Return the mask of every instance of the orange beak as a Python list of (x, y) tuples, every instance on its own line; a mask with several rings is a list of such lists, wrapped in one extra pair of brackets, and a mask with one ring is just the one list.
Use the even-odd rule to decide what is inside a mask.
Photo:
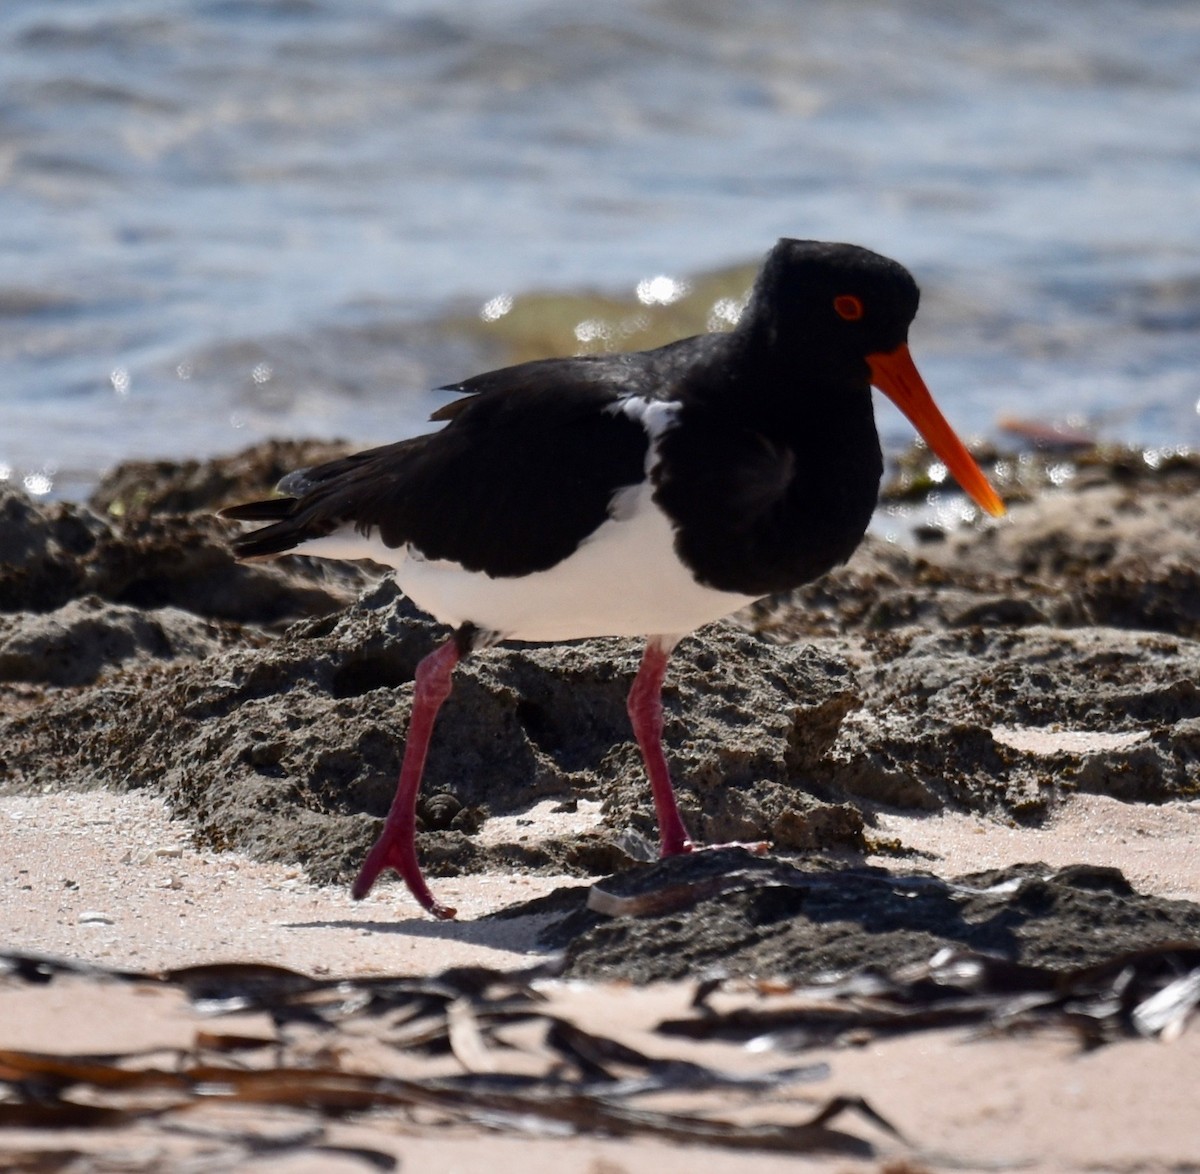
[(913, 361), (907, 345), (903, 344), (891, 352), (868, 355), (867, 360), (871, 373), (871, 382), (888, 396), (908, 418), (932, 450), (945, 465), (965, 492), (988, 514), (998, 517), (1006, 513), (1004, 504), (983, 473), (937, 407)]

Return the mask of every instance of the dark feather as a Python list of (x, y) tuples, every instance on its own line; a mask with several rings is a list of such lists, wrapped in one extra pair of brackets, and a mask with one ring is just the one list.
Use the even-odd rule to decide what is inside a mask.
[(247, 502), (225, 508), (219, 511), (219, 517), (240, 521), (277, 521), (287, 517), (294, 506), (294, 497), (277, 497), (270, 499)]
[(570, 554), (607, 519), (614, 493), (643, 479), (648, 436), (640, 423), (610, 409), (623, 394), (584, 360), (565, 360), (510, 368), (464, 384), (468, 397), (456, 402), (445, 429), (311, 468), (288, 486), (304, 489), (298, 497), (234, 507), (228, 516), (276, 523), (236, 541), (235, 550), (241, 558), (280, 553), (347, 526), (378, 537), (392, 549), (411, 543), (427, 558), (451, 560), (494, 576), (515, 576), (549, 568)]
[(438, 390), (460, 392), (463, 398), (447, 403), (431, 414), (431, 421), (451, 421), (477, 401), (533, 387), (559, 388), (563, 394), (582, 391), (602, 394), (609, 400), (635, 395), (650, 399), (671, 398), (682, 374), (695, 364), (727, 347), (729, 338), (725, 333), (687, 337), (648, 351), (537, 360), (480, 374)]

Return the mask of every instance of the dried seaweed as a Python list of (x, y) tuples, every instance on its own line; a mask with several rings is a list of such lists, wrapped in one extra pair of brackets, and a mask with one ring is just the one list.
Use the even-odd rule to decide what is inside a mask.
[(1051, 1026), (1070, 1028), (1089, 1049), (1129, 1035), (1177, 1038), (1200, 1002), (1200, 944), (1168, 943), (1161, 946), (1123, 953), (1099, 965), (1064, 971), (950, 949), (941, 950), (926, 964), (904, 968), (891, 975), (860, 974), (832, 984), (784, 990), (766, 1006), (740, 1005), (719, 1013), (710, 1003), (721, 983), (707, 983), (696, 992), (696, 1016), (661, 1023), (658, 1030), (668, 1035), (749, 1043), (759, 1049), (797, 1050), (836, 1043), (845, 1038), (883, 1037), (922, 1029), (966, 1026), (1009, 1031)]
[[(689, 1014), (658, 1023), (648, 1034), (655, 1053), (557, 1011), (544, 984), (554, 966), (507, 973), (474, 966), (427, 977), (315, 978), (274, 966), (212, 965), (159, 973), (106, 970), (20, 954), (0, 954), (0, 973), (11, 983), (41, 985), (65, 976), (99, 983), (138, 982), (182, 990), (200, 1014), (255, 1011), (269, 1016), (274, 1032), (198, 1030), (188, 1049), (100, 1056), (0, 1051), (0, 1128), (109, 1130), (147, 1121), (177, 1132), (208, 1106), (267, 1107), (304, 1114), (317, 1131), (303, 1143), (310, 1151), (323, 1139), (321, 1123), (368, 1113), (390, 1113), (414, 1124), (442, 1123), (535, 1134), (643, 1137), (747, 1151), (874, 1156), (876, 1142), (834, 1126), (848, 1112), (902, 1142), (892, 1124), (859, 1097), (801, 1097), (795, 1085), (828, 1077), (828, 1065), (727, 1070), (689, 1060), (683, 1040), (734, 1042), (766, 1057), (785, 1051), (953, 1025), (993, 1031), (1066, 1026), (1089, 1048), (1123, 1037), (1176, 1038), (1200, 1004), (1200, 944), (1175, 943), (1116, 956), (1101, 965), (1062, 971), (945, 949), (927, 963), (885, 975), (862, 974), (814, 987), (712, 980), (697, 985)], [(340, 1066), (339, 1044), (364, 1035), (417, 1063), (415, 1075)], [(27, 1168), (52, 1171), (65, 1151), (38, 1151)], [(358, 1156), (377, 1169), (394, 1168), (393, 1156), (372, 1150)]]
[[(789, 1098), (779, 1120), (747, 1122), (731, 1116), (649, 1107), (646, 1100), (661, 1094), (685, 1098), (716, 1089), (748, 1094), (776, 1093), (828, 1075), (827, 1065), (791, 1067), (755, 1074), (725, 1071), (679, 1058), (658, 1058), (550, 1012), (535, 984), (557, 973), (554, 965), (516, 972), (461, 967), (432, 977), (313, 978), (279, 967), (238, 964), (201, 966), (155, 974), (99, 970), (45, 958), (0, 954), (0, 971), (22, 982), (42, 984), (61, 974), (181, 988), (198, 1011), (211, 1015), (260, 1011), (271, 1017), (276, 1037), (198, 1030), (193, 1047), (166, 1066), (147, 1063), (147, 1056), (69, 1056), (0, 1050), (0, 1085), (8, 1094), (0, 1108), (0, 1126), (42, 1129), (100, 1128), (184, 1113), (212, 1104), (284, 1107), (328, 1119), (379, 1111), (512, 1131), (656, 1138), (737, 1149), (796, 1153), (823, 1152), (870, 1156), (873, 1143), (833, 1127), (834, 1120), (848, 1111), (895, 1135), (886, 1120), (859, 1098)], [(334, 1038), (355, 1026), (409, 1054), (453, 1057), (462, 1071), (409, 1078), (344, 1070), (333, 1062), (316, 1063), (313, 1056), (336, 1057), (335, 1045), (308, 1052), (298, 1045), (305, 1032)], [(531, 1024), (537, 1028), (545, 1061), (540, 1071), (516, 1071), (506, 1062), (515, 1049), (502, 1034), (511, 1027)]]

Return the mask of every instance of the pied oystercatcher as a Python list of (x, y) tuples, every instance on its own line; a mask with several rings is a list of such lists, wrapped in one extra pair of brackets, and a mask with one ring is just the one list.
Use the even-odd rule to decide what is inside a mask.
[(1003, 514), (1002, 502), (933, 402), (909, 354), (906, 337), (920, 299), (916, 282), (900, 264), (858, 246), (783, 239), (770, 251), (735, 330), (684, 339), (649, 351), (534, 361), (476, 376), (445, 389), (462, 394), (431, 416), (443, 429), (289, 474), (273, 499), (230, 507), (224, 517), (271, 523), (234, 541), (236, 555), (245, 558), (296, 552), (345, 559), (369, 558), (393, 568), (403, 593), (454, 632), (418, 665), (409, 731), (397, 792), (384, 828), (352, 886), (354, 898), (364, 897), (382, 871), (392, 866), (424, 909), (443, 919), (456, 912), (436, 901), (421, 874), (415, 847), (416, 800), (435, 716), (451, 688), (452, 669), (470, 651), (505, 640), (548, 642), (599, 636), (640, 636), (649, 638), (627, 704), (652, 789), (663, 857), (694, 849), (677, 807), (662, 747), (661, 688), (671, 650), (683, 635), (766, 595), (795, 588), (847, 560), (867, 531), (883, 469), (870, 389), (876, 385), (899, 406), (967, 493), (989, 514)]

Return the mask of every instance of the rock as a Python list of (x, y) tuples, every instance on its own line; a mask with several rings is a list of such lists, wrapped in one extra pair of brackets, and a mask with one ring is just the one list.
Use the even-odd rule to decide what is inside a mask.
[[(1035, 627), (1015, 631), (980, 629), (897, 635), (874, 644), (875, 664), (861, 677), (865, 706), (844, 724), (841, 737), (816, 781), (854, 796), (892, 806), (934, 809), (945, 805), (1030, 819), (1042, 817), (1062, 795), (1081, 788), (1147, 802), (1191, 795), (1200, 779), (1200, 768), (1179, 755), (1171, 731), (1182, 720), (1200, 716), (1200, 645), (1193, 641), (1100, 628), (1065, 630)], [(1047, 756), (995, 738), (992, 727), (1061, 728), (1109, 734), (1150, 730), (1159, 734), (1144, 744), (1068, 749)]]
[[(338, 616), (303, 622), (266, 647), (226, 651), (192, 663), (132, 670), (83, 694), (57, 697), (0, 725), (8, 772), (28, 784), (157, 785), (214, 847), (235, 845), (272, 858), (302, 861), (316, 877), (344, 876), (358, 864), (394, 794), (415, 665), (446, 633), (418, 615), (387, 581)], [(704, 839), (760, 838), (773, 828), (792, 846), (861, 844), (861, 815), (809, 795), (803, 782), (833, 748), (842, 718), (859, 700), (849, 668), (838, 657), (811, 649), (773, 646), (731, 625), (718, 625), (679, 646), (665, 692), (666, 734), (685, 816)], [(461, 811), (511, 815), (543, 797), (602, 796), (608, 825), (656, 834), (649, 794), (624, 703), (640, 654), (638, 642), (612, 640), (480, 652), (461, 665), (435, 735), (425, 779), (425, 796), (452, 795), (457, 811), (451, 827), (478, 828), (481, 817), (462, 819)], [(461, 830), (424, 835), (421, 843), (432, 872), (478, 867), (512, 856), (513, 844), (481, 849)], [(578, 854), (575, 844), (544, 842), (520, 849), (525, 866), (567, 868)]]
[(204, 461), (126, 461), (104, 476), (87, 502), (97, 514), (114, 518), (143, 517), (150, 514), (186, 514), (202, 511), (211, 513), (227, 505), (257, 496), (269, 496), (277, 483), (289, 472), (346, 455), (354, 447), (344, 442), (307, 441), (267, 441), (230, 456)]
[(0, 681), (24, 681), (60, 686), (91, 684), (105, 671), (136, 657), (163, 660), (204, 657), (227, 642), (218, 627), (176, 607), (145, 611), (121, 605), (108, 604), (94, 596), (85, 596), (49, 613), (0, 614)]
[(1151, 489), (1144, 484), (1091, 484), (1079, 490), (1047, 493), (1014, 509), (1012, 524), (989, 529), (984, 536), (957, 534), (935, 558), (946, 568), (969, 567), (1001, 575), (1041, 578), (1053, 591), (1066, 591), (1073, 605), (1074, 621), (1164, 632), (1200, 639), (1200, 500), (1196, 478), (1184, 470)]
[(1195, 940), (1200, 933), (1200, 904), (1139, 895), (1117, 869), (1073, 866), (1056, 871), (1040, 864), (1025, 864), (944, 880), (919, 872), (898, 876), (881, 868), (848, 867), (836, 862), (808, 860), (800, 868), (777, 860), (714, 853), (674, 858), (598, 883), (605, 892), (620, 894), (644, 892), (667, 898), (667, 909), (636, 917), (609, 917), (587, 910), (587, 890), (568, 891), (504, 911), (505, 918), (543, 911), (554, 915), (542, 933), (543, 945), (566, 951), (566, 976), (586, 980), (626, 979), (635, 982), (694, 979), (708, 975), (744, 975), (805, 983), (838, 975), (889, 971), (928, 960), (941, 948), (965, 949), (1063, 971), (1105, 961), (1124, 951)]
[(177, 607), (210, 619), (265, 624), (327, 613), (350, 602), (365, 583), (379, 575), (356, 566), (317, 563), (310, 559), (291, 558), (272, 564), (239, 564), (227, 545), (234, 526), (203, 513), (181, 518), (153, 515), (106, 521), (85, 507), (64, 503), (40, 505), (13, 488), (0, 485), (0, 612), (49, 612), (88, 595), (137, 608)]
[(83, 564), (107, 531), (103, 522), (88, 510), (62, 503), (44, 506), (36, 504), (24, 493), (5, 483), (0, 483), (0, 611), (44, 611), (60, 606), (81, 591)]
[[(1106, 476), (1094, 468), (1076, 487), (1036, 497), (1014, 509), (1011, 523), (964, 531), (912, 551), (869, 538), (851, 562), (820, 581), (687, 638), (673, 659), (666, 690), (666, 741), (688, 826), (704, 841), (772, 839), (780, 852), (862, 848), (876, 807), (970, 810), (1033, 821), (1082, 788), (1140, 803), (1196, 794), (1200, 782), (1200, 606), (1197, 595), (1200, 471), (1186, 461), (1159, 478)], [(40, 504), (0, 487), (0, 779), (5, 787), (158, 785), (211, 846), (237, 845), (263, 856), (304, 863), (316, 878), (343, 876), (357, 865), (393, 795), (416, 662), (445, 634), (383, 583), (370, 588), (371, 572), (298, 558), (239, 566), (226, 549), (230, 529), (206, 512), (163, 512), (261, 493), (268, 479), (313, 455), (300, 446), (266, 445), (217, 463), (128, 466), (93, 498), (106, 516), (72, 504)], [(420, 812), (428, 827), (419, 844), (428, 872), (531, 867), (600, 872), (630, 866), (629, 844), (655, 840), (648, 790), (624, 706), (640, 650), (636, 641), (587, 641), (575, 645), (496, 649), (475, 655), (460, 669), (434, 739)], [(541, 798), (568, 804), (581, 796), (602, 804), (603, 826), (578, 833), (489, 833), (491, 816), (520, 814)]]

